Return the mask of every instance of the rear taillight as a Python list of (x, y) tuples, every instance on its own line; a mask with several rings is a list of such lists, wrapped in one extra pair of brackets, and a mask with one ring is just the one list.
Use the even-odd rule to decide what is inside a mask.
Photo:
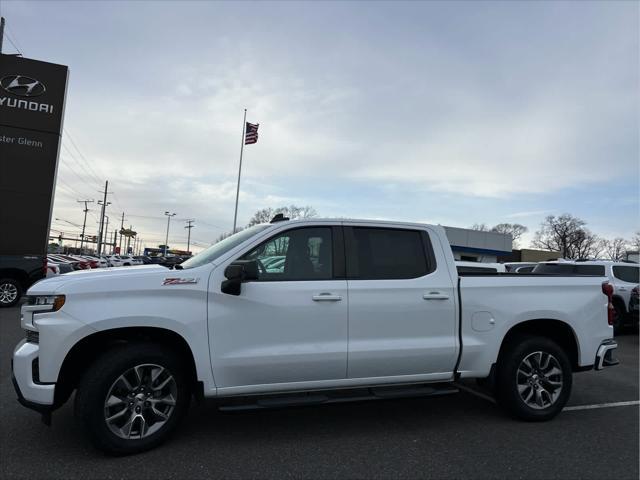
[(605, 282), (602, 285), (602, 292), (608, 297), (607, 316), (608, 324), (613, 326), (614, 322), (614, 318), (615, 310), (612, 301), (614, 290), (613, 286), (609, 283)]

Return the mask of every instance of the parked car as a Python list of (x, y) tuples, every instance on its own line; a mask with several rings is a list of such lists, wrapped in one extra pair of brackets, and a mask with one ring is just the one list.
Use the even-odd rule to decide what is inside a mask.
[(54, 263), (48, 262), (47, 263), (47, 267), (46, 278), (49, 278), (60, 274), (60, 270), (58, 265)]
[(102, 257), (98, 257), (90, 255), (82, 255), (81, 257), (86, 259), (92, 262), (91, 267), (94, 268), (104, 268), (108, 266), (108, 262)]
[(45, 278), (47, 273), (47, 258), (43, 255), (0, 255), (0, 308), (10, 307), (18, 303), (24, 292), (32, 285), (39, 280)]
[(52, 262), (60, 264), (66, 264), (70, 266), (74, 270), (82, 270), (81, 262), (76, 259), (74, 259), (58, 254), (48, 254), (47, 257)]
[(460, 261), (455, 260), (455, 263), (458, 273), (504, 273), (507, 271), (504, 264), (496, 263), (484, 263), (480, 262)]
[(639, 304), (639, 286), (637, 286), (632, 289), (630, 298), (629, 303), (628, 312), (629, 310), (630, 315), (634, 316), (637, 323), (640, 311)]
[(554, 273), (584, 275), (597, 275), (606, 276), (613, 287), (613, 305), (615, 310), (614, 329), (616, 333), (620, 332), (626, 325), (638, 322), (638, 316), (629, 315), (627, 308), (630, 302), (632, 289), (640, 282), (640, 264), (602, 260), (584, 261), (566, 261), (542, 262), (534, 269), (532, 273)]
[(72, 257), (77, 259), (80, 261), (84, 261), (89, 263), (89, 268), (98, 268), (100, 267), (100, 263), (98, 259), (89, 256), (81, 255), (73, 255)]
[(156, 263), (151, 259), (151, 257), (143, 255), (139, 255), (141, 256), (135, 256), (134, 258), (142, 262), (142, 264), (147, 265)]
[(118, 257), (122, 263), (122, 266), (127, 266), (142, 265), (143, 263), (142, 261), (137, 259), (130, 255), (119, 255)]
[[(570, 396), (573, 372), (615, 366), (611, 303), (613, 288), (603, 276), (458, 275), (445, 230), (440, 226), (374, 221), (304, 219), (253, 226), (224, 239), (170, 271), (155, 264), (121, 271), (78, 272), (41, 281), (29, 289), (29, 303), (22, 307), (22, 326), (28, 333), (14, 351), (12, 372), (19, 402), (42, 413), (45, 420), (75, 392), (76, 413), (96, 447), (115, 454), (128, 454), (153, 448), (168, 438), (186, 412), (192, 397), (216, 397), (222, 408), (263, 407), (449, 393), (457, 391), (451, 383), (461, 378), (491, 379), (499, 403), (514, 417), (532, 421), (550, 420), (562, 410)], [(286, 264), (278, 272), (268, 272), (261, 260), (282, 251)]]
[(77, 256), (62, 254), (56, 254), (56, 256), (62, 259), (66, 259), (67, 261), (71, 261), (77, 269), (85, 270), (86, 269), (91, 269), (91, 262), (88, 260)]
[(119, 267), (123, 266), (124, 263), (118, 255), (111, 255), (107, 256), (109, 262), (112, 267)]
[(47, 257), (49, 263), (57, 264), (59, 270), (61, 274), (67, 273), (75, 270), (73, 263), (60, 257), (54, 256), (56, 255), (49, 254)]

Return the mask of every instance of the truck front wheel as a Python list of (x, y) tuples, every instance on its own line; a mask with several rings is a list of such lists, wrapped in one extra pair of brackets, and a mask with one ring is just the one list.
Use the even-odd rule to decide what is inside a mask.
[(187, 409), (190, 399), (190, 391), (187, 374), (180, 358), (168, 348), (148, 343), (132, 343), (110, 350), (97, 359), (88, 369), (80, 382), (76, 396), (76, 413), (83, 423), (87, 433), (96, 447), (108, 453), (119, 455), (135, 453), (150, 449), (165, 441), (177, 426)]
[(572, 372), (571, 365), (565, 352), (552, 340), (542, 337), (518, 337), (509, 343), (501, 356), (497, 370), (497, 398), (500, 404), (516, 417), (528, 421), (543, 421), (553, 419), (562, 409), (568, 400), (572, 385)]
[(0, 278), (0, 308), (5, 307), (10, 307), (16, 304), (19, 300), (22, 294), (22, 288), (20, 283), (16, 280), (12, 278)]

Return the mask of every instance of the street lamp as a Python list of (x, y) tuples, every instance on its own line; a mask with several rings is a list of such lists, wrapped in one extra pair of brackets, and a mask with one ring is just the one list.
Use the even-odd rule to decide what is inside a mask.
[(170, 221), (171, 217), (176, 215), (176, 213), (170, 213), (166, 210), (164, 213), (168, 218), (167, 222), (167, 226), (166, 237), (164, 247), (164, 252), (163, 256), (166, 257), (167, 255), (167, 248), (169, 231)]

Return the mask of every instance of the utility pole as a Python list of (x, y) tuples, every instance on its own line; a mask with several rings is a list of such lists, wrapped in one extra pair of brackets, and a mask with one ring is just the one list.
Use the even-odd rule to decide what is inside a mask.
[(103, 225), (104, 227), (105, 208), (112, 202), (107, 202), (107, 197), (108, 193), (113, 193), (108, 191), (108, 179), (105, 183), (105, 187), (104, 192), (99, 192), (104, 194), (104, 198), (102, 201), (98, 201), (98, 204), (102, 205), (100, 221), (100, 225), (99, 232), (97, 250), (97, 254), (100, 255), (102, 250), (102, 245), (104, 238), (104, 232)]
[[(129, 248), (131, 240), (131, 236), (129, 234), (127, 237), (126, 252), (124, 253), (129, 254)], [(132, 226), (131, 224), (129, 230), (132, 231)]]
[(170, 214), (167, 210), (163, 213), (168, 217), (167, 224), (167, 228), (165, 241), (164, 248), (164, 252), (163, 256), (166, 257), (167, 253), (167, 248), (169, 229), (171, 216), (172, 217), (176, 215), (176, 213), (172, 213)]
[(183, 227), (186, 229), (188, 229), (188, 238), (187, 251), (189, 251), (190, 247), (190, 238), (191, 228), (193, 228), (194, 227), (193, 222), (196, 220), (191, 219), (190, 220), (186, 220), (187, 226)]
[(84, 242), (85, 232), (87, 213), (89, 211), (87, 203), (92, 203), (95, 201), (93, 200), (78, 200), (77, 203), (84, 203), (85, 207), (83, 211), (84, 211), (84, 218), (81, 237), (80, 250), (82, 251)]
[[(121, 231), (123, 230), (124, 226), (124, 212), (122, 212), (121, 223)], [(120, 236), (119, 249), (121, 252), (122, 248), (122, 234)]]
[[(107, 244), (108, 244), (108, 233), (109, 217), (106, 215), (103, 216), (106, 218), (106, 226), (104, 230), (103, 241), (103, 246)], [(104, 249), (105, 251), (108, 249)]]

